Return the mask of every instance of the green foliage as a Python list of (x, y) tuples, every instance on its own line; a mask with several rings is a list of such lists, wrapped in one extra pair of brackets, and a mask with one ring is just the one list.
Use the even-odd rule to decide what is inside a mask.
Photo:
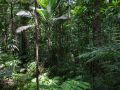
[(75, 10), (72, 10), (72, 14), (76, 16), (79, 15), (84, 14), (87, 9), (86, 7), (81, 5), (82, 6), (77, 6), (73, 9)]
[(19, 60), (15, 58), (11, 55), (5, 54), (1, 54), (0, 57), (0, 63), (3, 63), (1, 64), (0, 64), (1, 68), (0, 69), (0, 80), (2, 78), (11, 77), (13, 72), (15, 72), (16, 69), (18, 64), (21, 62), (17, 61)]
[[(120, 63), (118, 62), (120, 58), (120, 53), (119, 48), (120, 50), (119, 44), (117, 45), (110, 45), (95, 49), (93, 51), (85, 53), (79, 56), (78, 57), (80, 63), (83, 63), (82, 66), (83, 67), (85, 72), (82, 72), (88, 74), (88, 75), (83, 78), (90, 79), (90, 81), (91, 81), (90, 77), (94, 79), (95, 80), (93, 85), (95, 89), (96, 90), (101, 90), (101, 87), (104, 90), (114, 90), (114, 89), (118, 90), (120, 81), (119, 79), (120, 67)], [(93, 76), (94, 74), (94, 78)]]
[[(38, 33), (40, 37), (38, 42), (40, 49), (40, 62), (43, 66), (39, 65), (39, 81), (40, 85), (39, 86), (41, 90), (102, 90), (120, 90), (120, 61), (119, 63), (120, 57), (120, 36), (119, 38), (120, 32), (120, 14), (119, 16), (120, 8), (120, 0), (59, 0), (37, 0), (37, 10), (38, 22), (40, 29)], [(0, 0), (0, 21), (1, 19), (0, 26), (0, 71), (0, 90), (11, 90), (11, 85), (5, 82), (11, 81), (16, 88), (14, 90), (36, 90), (36, 63), (34, 59), (35, 57), (35, 49), (34, 40), (35, 42), (34, 30), (29, 31), (25, 30), (33, 27), (35, 22), (34, 19), (34, 0)], [(23, 26), (16, 30), (17, 27), (22, 25)], [(12, 31), (19, 32), (17, 33), (11, 33)], [(16, 17), (20, 15), (22, 17)], [(10, 25), (13, 24), (13, 26)]]
[[(86, 90), (90, 88), (90, 87), (89, 83), (84, 82), (75, 80), (68, 80), (64, 82), (61, 82), (60, 84), (60, 79), (61, 81), (60, 77), (55, 77), (51, 79), (49, 78), (48, 77), (46, 73), (42, 75), (41, 75), (39, 79), (40, 81), (40, 86), (38, 86), (42, 89), (40, 90)], [(36, 87), (36, 83), (35, 85), (36, 79), (32, 79), (30, 83), (26, 84), (25, 84), (23, 88), (20, 89), (24, 90), (34, 90)]]
[(46, 21), (47, 20), (49, 16), (48, 12), (43, 9), (37, 9), (37, 11), (43, 19), (44, 20)]
[[(75, 79), (71, 79), (69, 80), (63, 81), (61, 77), (59, 77), (49, 78), (47, 73), (43, 73), (45, 74), (40, 75), (39, 80), (40, 84), (39, 86), (41, 90), (86, 90), (90, 89), (90, 84), (86, 82), (80, 81)], [(11, 80), (12, 78), (14, 82), (14, 86), (18, 87), (17, 88), (17, 90), (34, 90), (36, 87), (36, 78), (35, 78), (28, 73), (24, 74), (18, 73), (12, 73)], [(9, 87), (10, 89), (10, 86)]]
[(56, 3), (57, 5), (57, 0), (38, 0), (38, 3), (41, 7), (41, 9), (37, 9), (37, 11), (43, 19), (44, 21), (48, 21), (51, 20), (52, 16), (53, 18), (53, 12), (55, 9)]
[(0, 57), (0, 62), (5, 65), (5, 67), (9, 68), (14, 67), (14, 70), (16, 66), (17, 68), (17, 65), (21, 62), (16, 58), (14, 57), (10, 54), (11, 55), (7, 54), (1, 54)]
[(107, 46), (100, 48), (96, 48), (98, 49), (94, 50), (91, 52), (86, 53), (79, 56), (78, 57), (79, 59), (84, 60), (88, 62), (91, 62), (95, 60), (105, 60), (103, 61), (110, 60), (118, 60), (120, 57), (119, 44), (117, 45), (113, 45), (109, 46), (105, 47)]
[(35, 74), (36, 70), (36, 63), (34, 62), (32, 62), (27, 65), (27, 69), (28, 73), (27, 71), (28, 75), (30, 75), (31, 76)]
[(16, 59), (11, 55), (1, 53), (0, 56), (0, 62), (3, 63), (7, 61), (10, 61)]
[(44, 8), (46, 8), (52, 10), (53, 8), (54, 7), (55, 7), (58, 0), (38, 0), (39, 5)]
[(76, 81), (77, 80), (69, 80), (65, 82), (62, 84), (62, 90), (85, 90), (90, 89), (90, 87), (89, 83)]

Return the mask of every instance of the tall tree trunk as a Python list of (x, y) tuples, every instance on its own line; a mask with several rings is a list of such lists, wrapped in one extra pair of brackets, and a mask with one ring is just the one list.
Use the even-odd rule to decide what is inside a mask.
[[(62, 39), (63, 34), (62, 36), (63, 30), (63, 21), (59, 21), (58, 24), (57, 28), (58, 32), (58, 61), (62, 62), (60, 61), (63, 59), (63, 55), (64, 51), (62, 45), (62, 41), (63, 37)], [(60, 5), (58, 9), (58, 16), (62, 16), (62, 5)]]
[[(11, 9), (11, 13), (10, 24), (10, 37), (12, 41), (12, 42), (9, 43), (14, 45), (18, 44), (16, 43), (17, 39), (15, 31), (16, 30), (16, 26), (17, 26), (15, 21), (14, 18), (14, 13), (15, 1), (13, 0), (11, 0), (10, 5)], [(15, 48), (13, 47), (9, 48), (11, 49), (13, 55), (17, 54), (16, 53), (16, 51), (19, 51)], [(14, 43), (14, 41), (15, 41), (15, 42)]]
[(39, 30), (38, 22), (37, 13), (37, 9), (36, 11), (37, 5), (37, 0), (33, 0), (35, 1), (35, 40), (36, 54), (36, 86), (37, 84), (36, 90), (39, 90), (39, 68), (38, 70), (39, 64), (39, 40), (38, 42), (39, 38), (39, 34), (38, 36)]
[(28, 60), (28, 41), (26, 33), (27, 34), (24, 30), (20, 35), (20, 57), (22, 64), (21, 64), (23, 67), (23, 64), (26, 64)]
[(11, 30), (14, 35), (13, 26), (13, 2), (11, 2)]
[(98, 15), (96, 15), (93, 22), (93, 40), (94, 46), (101, 46), (102, 44), (101, 31), (101, 27), (100, 16)]
[[(101, 22), (101, 18), (100, 9), (103, 2), (102, 0), (94, 0), (92, 7), (93, 7), (92, 10), (94, 11), (93, 16), (93, 24), (92, 22), (93, 26), (93, 45), (97, 47), (100, 47), (101, 46), (103, 42), (101, 41), (103, 41), (102, 38)], [(95, 82), (96, 72), (95, 74), (96, 66), (95, 68), (96, 64), (93, 62), (91, 62), (91, 66), (92, 80), (93, 85), (92, 89), (95, 90), (96, 87)], [(98, 61), (97, 63), (99, 63)]]
[[(1, 13), (0, 14), (3, 14), (0, 16), (1, 20), (0, 18), (1, 22), (0, 23), (1, 31), (3, 29), (4, 30), (2, 34), (2, 36), (3, 40), (2, 38), (3, 42), (2, 43), (1, 42), (2, 46), (1, 48), (3, 52), (7, 52), (8, 38), (8, 28), (7, 17), (6, 19), (7, 15), (6, 13), (8, 8), (6, 3), (4, 3), (0, 5), (1, 10), (0, 11)], [(2, 23), (2, 22), (5, 22), (3, 26)], [(2, 17), (2, 15), (3, 15), (3, 16)]]
[(101, 33), (102, 35), (101, 26), (101, 21), (100, 10), (101, 0), (95, 0), (94, 3), (93, 8), (94, 12), (93, 23), (93, 42), (94, 46), (101, 46), (102, 44), (102, 37)]
[(12, 0), (10, 5), (11, 7), (11, 21), (10, 19), (11, 23), (10, 22), (11, 26), (11, 28), (10, 28), (12, 33), (12, 37), (13, 39), (15, 35), (15, 31), (14, 28), (15, 30), (14, 25), (14, 13), (13, 12), (14, 8), (14, 4), (13, 0)]

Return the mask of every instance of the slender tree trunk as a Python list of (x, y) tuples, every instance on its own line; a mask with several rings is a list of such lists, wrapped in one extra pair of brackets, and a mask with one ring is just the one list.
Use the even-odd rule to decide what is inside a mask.
[(13, 13), (14, 5), (12, 0), (11, 5), (11, 26), (12, 38), (13, 38), (15, 33), (14, 28), (13, 22), (14, 24), (13, 17), (14, 17)]
[(95, 12), (94, 14), (93, 23), (93, 40), (94, 46), (101, 46), (102, 44), (102, 37), (101, 33), (102, 35), (101, 26), (101, 21), (100, 10), (101, 0), (95, 0), (94, 3), (93, 8)]
[[(93, 24), (92, 22), (93, 26), (93, 45), (97, 47), (100, 47), (101, 46), (103, 42), (102, 43), (103, 39), (102, 41), (102, 35), (101, 22), (101, 18), (100, 9), (103, 2), (102, 0), (94, 0), (94, 2), (92, 6), (93, 8), (92, 9), (94, 10), (93, 17)], [(95, 90), (96, 88), (95, 82), (95, 78), (97, 74), (96, 72), (95, 74), (95, 63), (93, 62), (91, 62), (91, 66), (92, 80), (93, 85), (92, 89)], [(98, 61), (97, 63), (99, 63)]]
[(71, 9), (70, 2), (71, 4), (71, 0), (68, 1), (69, 6), (68, 17), (70, 18), (71, 17), (70, 13)]
[(29, 48), (27, 36), (26, 33), (27, 35), (26, 31), (24, 31), (20, 34), (19, 38), (20, 36), (20, 58), (22, 63), (21, 64), (23, 67), (24, 65), (25, 64), (28, 62), (28, 46)]
[[(14, 23), (15, 25), (14, 20), (14, 10), (13, 12), (14, 8), (14, 1), (12, 0), (11, 3), (11, 15), (10, 26), (11, 24), (10, 29), (11, 35), (11, 39), (14, 40), (16, 39), (15, 32), (15, 27)], [(10, 49), (14, 49), (12, 52), (13, 55), (15, 55), (15, 48), (13, 47)], [(13, 41), (12, 44), (15, 44)]]
[[(57, 28), (58, 32), (58, 61), (60, 61), (63, 59), (63, 55), (64, 51), (62, 45), (62, 41), (63, 37), (62, 39), (63, 29), (63, 21), (59, 21)], [(61, 11), (62, 13), (62, 6), (59, 6), (58, 11), (58, 16), (61, 16), (62, 15)], [(59, 63), (61, 62), (57, 62)]]
[(93, 41), (95, 46), (101, 46), (102, 44), (101, 31), (101, 27), (100, 16), (98, 15), (99, 16), (95, 16), (93, 23)]
[(36, 90), (39, 90), (39, 68), (38, 70), (39, 62), (39, 40), (38, 42), (39, 38), (38, 36), (40, 35), (38, 35), (39, 31), (38, 21), (37, 14), (37, 9), (36, 11), (37, 4), (37, 0), (35, 0), (35, 40), (36, 54), (36, 86), (37, 84)]
[[(8, 30), (7, 29), (8, 29), (8, 25), (7, 25), (7, 18), (6, 17), (7, 17), (7, 15), (5, 15), (7, 11), (7, 9), (8, 7), (7, 7), (7, 4), (0, 5), (1, 8), (1, 10), (3, 10), (3, 11), (1, 11), (1, 13), (5, 13), (5, 14), (3, 14), (3, 16), (0, 17), (5, 19), (3, 21), (1, 20), (1, 22), (5, 22), (5, 23), (3, 27), (5, 31), (3, 32), (3, 43), (2, 44), (3, 44), (2, 50), (3, 49), (3, 52), (6, 52), (7, 53), (7, 45), (8, 45), (8, 40), (7, 39), (8, 39)], [(6, 16), (4, 17), (4, 16)], [(2, 28), (1, 29), (2, 29)]]

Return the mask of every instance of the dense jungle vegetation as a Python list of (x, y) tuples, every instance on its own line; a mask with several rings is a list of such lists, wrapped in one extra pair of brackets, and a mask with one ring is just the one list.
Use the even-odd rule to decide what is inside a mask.
[(0, 0), (0, 90), (120, 90), (120, 0)]

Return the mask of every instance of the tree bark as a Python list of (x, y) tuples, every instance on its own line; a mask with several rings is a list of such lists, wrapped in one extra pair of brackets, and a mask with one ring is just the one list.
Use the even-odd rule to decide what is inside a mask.
[(39, 34), (38, 36), (39, 30), (38, 22), (37, 13), (37, 9), (36, 11), (37, 5), (37, 0), (33, 0), (35, 1), (35, 40), (36, 54), (36, 86), (37, 84), (36, 90), (39, 90), (39, 67), (38, 69), (39, 65), (39, 40), (38, 42), (39, 38)]

